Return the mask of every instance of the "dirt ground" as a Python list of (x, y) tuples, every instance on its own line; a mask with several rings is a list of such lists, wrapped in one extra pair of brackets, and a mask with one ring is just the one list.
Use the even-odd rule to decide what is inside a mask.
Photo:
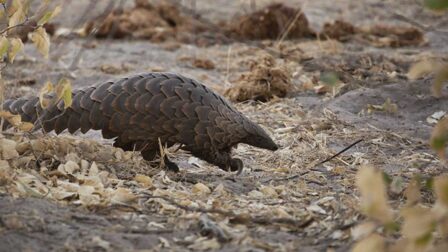
[[(73, 136), (35, 133), (30, 136), (4, 133), (24, 148), (15, 164), (24, 164), (13, 174), (23, 182), (10, 185), (0, 183), (0, 251), (182, 251), (186, 250), (250, 251), (348, 251), (355, 241), (350, 230), (364, 219), (358, 210), (358, 196), (354, 181), (360, 164), (371, 164), (383, 170), (392, 177), (400, 177), (405, 185), (416, 174), (426, 177), (442, 174), (447, 168), (427, 144), (433, 125), (427, 118), (448, 107), (447, 92), (439, 99), (431, 95), (431, 76), (409, 81), (406, 74), (412, 64), (426, 57), (448, 58), (448, 16), (431, 13), (412, 0), (388, 1), (370, 0), (308, 1), (288, 0), (282, 2), (293, 7), (301, 7), (313, 31), (320, 31), (326, 22), (342, 19), (358, 27), (380, 24), (407, 26), (423, 25), (424, 44), (394, 47), (361, 36), (342, 41), (311, 37), (295, 39), (246, 40), (230, 38), (217, 42), (221, 37), (197, 34), (190, 42), (168, 41), (156, 42), (128, 37), (119, 39), (71, 37), (53, 37), (50, 60), (39, 58), (31, 44), (26, 44), (24, 54), (18, 56), (15, 63), (5, 69), (3, 75), (8, 84), (7, 97), (35, 94), (47, 80), (57, 81), (61, 76), (70, 77), (74, 88), (81, 88), (103, 81), (146, 71), (165, 71), (182, 73), (198, 80), (222, 94), (237, 83), (241, 75), (249, 70), (251, 62), (259, 61), (259, 55), (268, 54), (290, 71), (293, 90), (284, 97), (275, 97), (267, 102), (251, 101), (237, 103), (236, 107), (251, 119), (263, 126), (280, 146), (279, 151), (271, 152), (240, 144), (234, 152), (246, 165), (240, 176), (224, 172), (181, 151), (170, 150), (169, 156), (180, 165), (181, 173), (175, 174), (142, 160), (138, 153), (125, 153), (116, 149), (97, 132)], [(194, 13), (203, 23), (212, 26), (266, 6), (272, 1), (177, 0), (182, 13)], [(73, 26), (90, 1), (64, 1), (63, 13), (55, 21), (60, 27), (77, 28)], [(91, 176), (100, 176), (93, 186), (100, 193), (84, 196), (59, 188), (63, 185), (84, 187), (89, 179), (80, 173), (84, 170)], [(319, 75), (327, 72), (336, 72), (341, 81), (323, 91)], [(322, 165), (318, 163), (358, 140), (362, 141), (340, 156)], [(98, 1), (99, 5), (86, 14), (86, 20), (90, 20), (103, 11), (109, 1)], [(54, 152), (33, 148), (42, 137), (52, 142)], [(391, 193), (393, 207), (403, 204), (403, 194)], [(13, 188), (31, 181), (37, 193), (30, 193), (28, 189)], [(78, 168), (69, 173), (68, 162), (77, 163)], [(384, 105), (388, 98), (394, 107), (391, 111)], [(196, 59), (207, 60), (206, 67), (199, 63)], [(59, 170), (64, 168), (67, 174), (51, 173)], [(196, 41), (205, 38), (208, 42), (204, 45)], [(81, 56), (78, 63), (72, 64), (77, 55)], [(134, 5), (124, 1), (126, 9)], [(430, 203), (434, 199), (430, 196), (424, 200)]]

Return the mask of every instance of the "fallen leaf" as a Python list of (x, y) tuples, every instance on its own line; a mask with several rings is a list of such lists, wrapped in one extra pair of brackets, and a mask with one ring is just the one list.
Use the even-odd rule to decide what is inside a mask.
[(190, 249), (196, 251), (205, 251), (216, 250), (220, 248), (221, 246), (219, 242), (218, 242), (216, 238), (209, 239), (205, 237), (202, 237), (198, 239), (191, 245), (187, 247)]
[(3, 138), (1, 138), (0, 141), (0, 150), (2, 159), (7, 160), (13, 159), (19, 157), (19, 153), (16, 151), (16, 147), (17, 143), (15, 141)]
[(92, 243), (101, 248), (107, 251), (110, 251), (110, 242), (107, 241), (102, 239), (100, 236), (96, 236), (92, 237)]
[(111, 198), (111, 203), (118, 204), (130, 204), (136, 201), (137, 200), (137, 196), (130, 191), (129, 189), (120, 187), (115, 190)]
[(267, 197), (278, 197), (278, 194), (274, 188), (270, 186), (261, 186), (260, 191), (261, 192)]
[(205, 185), (202, 183), (198, 183), (193, 186), (192, 191), (193, 194), (202, 195), (210, 194), (211, 192), (210, 188)]
[(146, 188), (150, 188), (153, 187), (153, 183), (152, 179), (148, 176), (140, 174), (137, 174), (134, 179), (136, 181)]

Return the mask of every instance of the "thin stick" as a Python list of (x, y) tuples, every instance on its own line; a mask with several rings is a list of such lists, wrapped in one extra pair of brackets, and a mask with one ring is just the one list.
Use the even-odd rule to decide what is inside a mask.
[(350, 145), (339, 152), (328, 158), (321, 162), (316, 165), (317, 166), (321, 165), (335, 158), (348, 150), (354, 146), (364, 140), (362, 139), (360, 139)]

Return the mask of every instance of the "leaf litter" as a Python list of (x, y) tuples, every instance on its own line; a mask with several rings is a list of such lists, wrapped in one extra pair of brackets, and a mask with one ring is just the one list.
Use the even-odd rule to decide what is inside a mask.
[[(199, 250), (239, 248), (286, 251), (305, 246), (337, 247), (347, 250), (351, 247), (356, 251), (413, 250), (417, 246), (427, 247), (440, 242), (439, 235), (446, 233), (446, 177), (437, 177), (432, 183), (425, 177), (419, 178), (414, 175), (420, 172), (427, 176), (436, 176), (443, 172), (444, 165), (421, 141), (400, 132), (382, 130), (372, 125), (354, 126), (341, 119), (339, 115), (325, 108), (317, 113), (302, 103), (301, 99), (293, 96), (296, 88), (303, 92), (311, 91), (323, 103), (360, 86), (373, 87), (399, 81), (412, 60), (404, 54), (376, 54), (347, 52), (346, 45), (334, 40), (308, 42), (284, 41), (280, 44), (270, 41), (261, 41), (262, 49), (242, 46), (234, 50), (237, 59), (231, 59), (227, 67), (222, 67), (228, 60), (228, 52), (213, 58), (215, 69), (223, 74), (231, 71), (228, 81), (237, 85), (240, 81), (246, 81), (246, 88), (272, 77), (272, 68), (282, 68), (280, 83), (292, 88), (285, 95), (266, 92), (266, 81), (262, 83), (263, 100), (252, 95), (245, 98), (246, 102), (237, 104), (239, 110), (264, 126), (282, 147), (274, 153), (242, 145), (234, 153), (245, 161), (246, 167), (242, 175), (238, 177), (221, 171), (199, 160), (184, 161), (190, 156), (180, 151), (171, 157), (180, 163), (181, 173), (175, 174), (159, 169), (158, 161), (152, 163), (142, 160), (138, 153), (126, 152), (92, 140), (68, 136), (38, 135), (8, 131), (1, 135), (0, 194), (25, 199), (36, 199), (48, 201), (74, 209), (97, 214), (72, 217), (78, 222), (91, 222), (92, 226), (101, 229), (103, 224), (96, 218), (105, 217), (120, 233), (144, 234), (144, 240), (151, 240), (155, 234), (156, 249), (181, 249), (186, 248)], [(1, 229), (29, 229), (31, 220), (21, 215), (7, 215), (2, 212)], [(78, 248), (95, 247), (107, 250), (119, 244), (104, 233), (93, 233), (86, 244), (80, 244)], [(334, 92), (329, 90), (315, 94), (314, 87), (326, 85), (319, 76), (330, 71), (335, 71), (342, 87)], [(362, 138), (362, 143), (322, 165), (315, 165)], [(372, 105), (374, 109), (385, 111), (394, 103), (390, 100), (382, 105)], [(256, 78), (251, 76), (249, 62), (253, 62)], [(434, 226), (434, 215), (440, 225)], [(434, 192), (425, 184), (433, 184)], [(396, 237), (407, 237), (397, 241)], [(176, 230), (186, 231), (179, 234)]]

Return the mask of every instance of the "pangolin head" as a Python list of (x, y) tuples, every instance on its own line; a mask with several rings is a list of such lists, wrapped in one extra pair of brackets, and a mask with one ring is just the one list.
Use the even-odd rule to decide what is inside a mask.
[(243, 138), (241, 142), (251, 145), (255, 147), (261, 148), (274, 151), (278, 149), (277, 145), (267, 133), (265, 130), (258, 125), (253, 123), (249, 123), (252, 125), (248, 125), (244, 128), (246, 129), (248, 134), (247, 136)]

